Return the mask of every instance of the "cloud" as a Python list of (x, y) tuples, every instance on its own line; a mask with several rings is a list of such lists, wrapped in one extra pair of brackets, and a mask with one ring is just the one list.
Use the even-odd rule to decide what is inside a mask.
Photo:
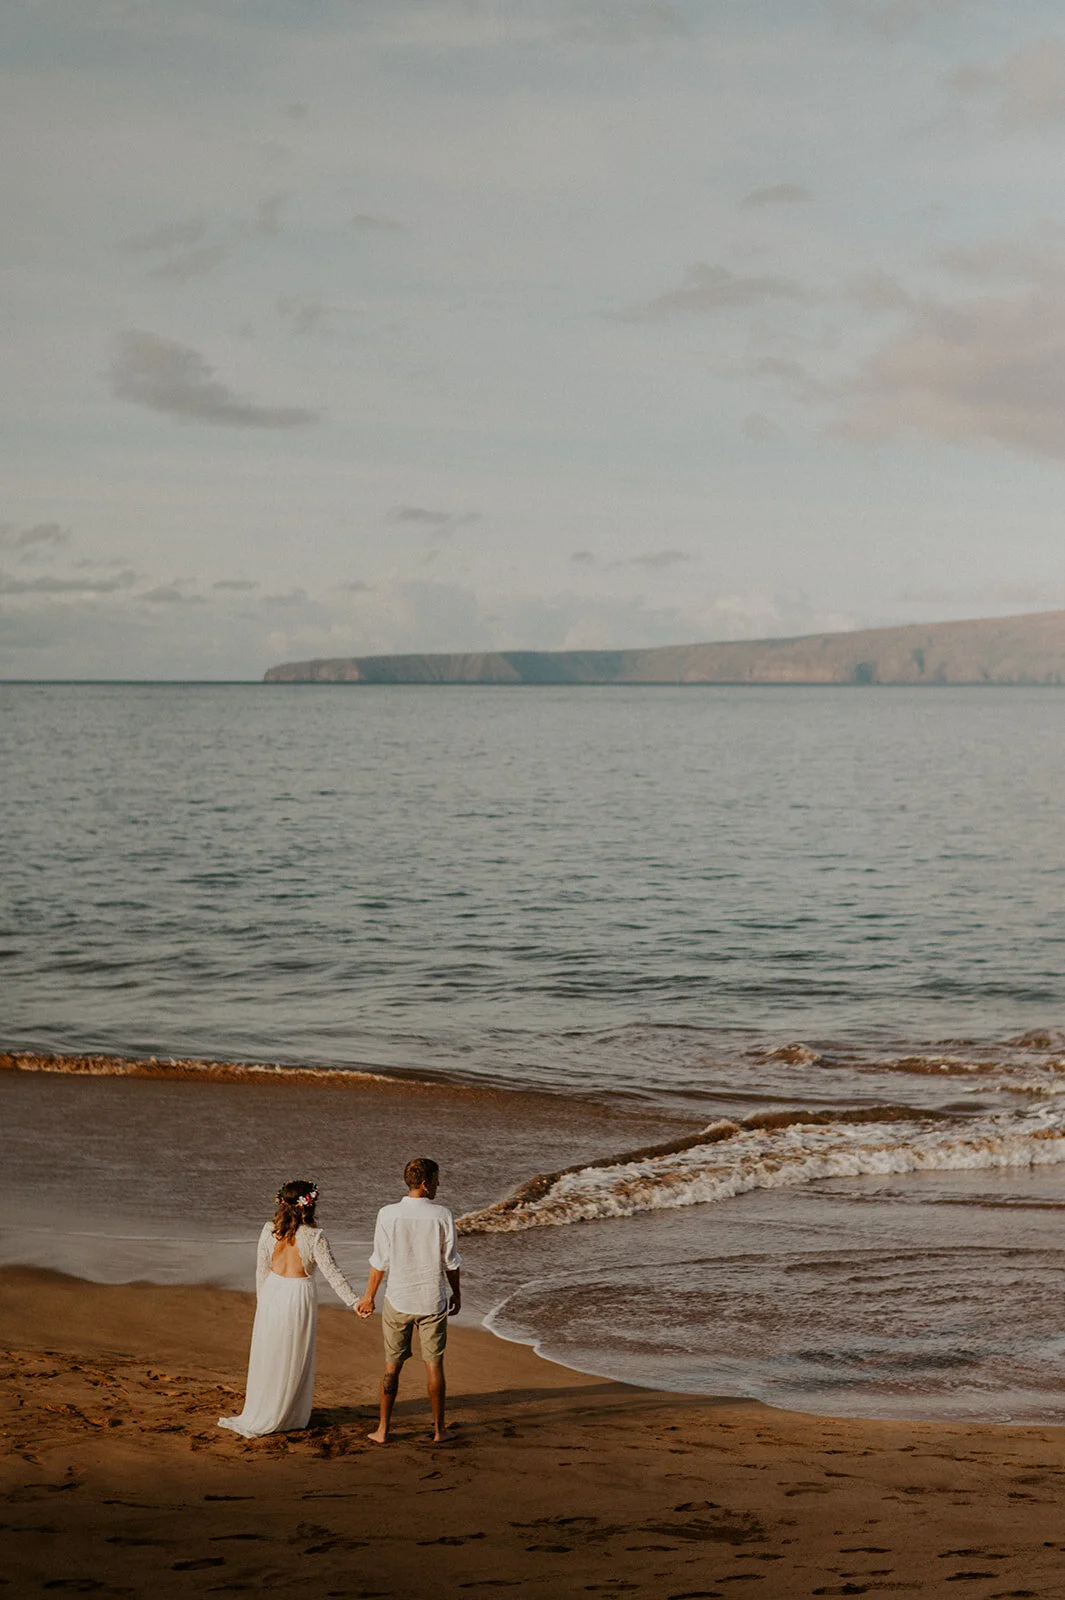
[(362, 580), (353, 580), (336, 586), (341, 592), (354, 593), (369, 593), (373, 591), (373, 587)]
[(305, 336), (320, 328), (325, 331), (324, 325), (332, 318), (350, 316), (359, 314), (352, 308), (329, 304), (316, 297), (309, 298), (287, 295), (277, 298), (276, 307), (279, 316), (289, 321), (293, 332), (298, 336)]
[(276, 301), (276, 308), (279, 316), (290, 321), (294, 332), (299, 336), (303, 336), (313, 331), (325, 317), (328, 309), (320, 299), (304, 299), (292, 296), (283, 296)]
[(935, 587), (903, 589), (896, 597), (901, 602), (919, 604), (983, 606), (988, 605), (1041, 605), (1052, 606), (1060, 603), (1061, 589), (1049, 589), (1032, 583), (1009, 580), (994, 584), (957, 590)]
[(687, 20), (675, 6), (663, 3), (648, 3), (644, 0), (577, 0), (561, 29), (562, 39), (600, 46), (623, 47), (685, 37), (691, 32)]
[(775, 300), (799, 301), (808, 298), (801, 287), (792, 280), (777, 276), (739, 276), (724, 267), (697, 263), (688, 268), (682, 286), (646, 303), (635, 312), (636, 317), (649, 318), (679, 314), (704, 313), (754, 305)]
[(956, 598), (955, 592), (939, 587), (929, 587), (927, 588), (907, 588), (897, 593), (896, 600), (902, 603), (915, 604), (934, 604), (938, 605), (952, 603)]
[(8, 524), (0, 525), (0, 547), (10, 548), (23, 551), (46, 546), (56, 548), (70, 544), (71, 532), (57, 523), (40, 523), (24, 529), (18, 529)]
[(388, 520), (395, 523), (423, 526), (432, 529), (441, 534), (448, 534), (461, 527), (471, 525), (481, 520), (479, 512), (454, 512), (417, 506), (397, 506), (389, 513)]
[(955, 275), (969, 281), (1027, 283), (1065, 280), (1065, 255), (1060, 231), (1044, 230), (1043, 235), (1019, 239), (993, 238), (974, 245), (949, 247), (941, 251), (938, 257), (939, 264)]
[(440, 526), (450, 521), (452, 513), (411, 506), (396, 507), (390, 515), (389, 520), (393, 522), (423, 524), (433, 526)]
[(965, 0), (829, 0), (829, 9), (841, 20), (858, 24), (885, 38), (896, 40), (915, 31), (926, 20), (935, 20), (944, 14), (958, 9)]
[(807, 403), (817, 403), (836, 395), (831, 387), (817, 378), (796, 359), (776, 356), (765, 356), (750, 363), (746, 370), (750, 376), (776, 379), (786, 387), (794, 399)]
[(990, 441), (1032, 456), (1065, 459), (1065, 281), (1052, 278), (1010, 293), (981, 295), (953, 302), (925, 297), (912, 309), (904, 326), (876, 349), (841, 390), (838, 416), (830, 432), (854, 440), (877, 441), (908, 432), (951, 443)]
[(994, 69), (967, 67), (954, 74), (952, 84), (962, 95), (987, 102), (1005, 131), (1044, 130), (1065, 124), (1065, 39), (1050, 37), (1017, 50)]
[(571, 564), (578, 565), (591, 566), (595, 564), (596, 559), (593, 553), (588, 550), (579, 550), (573, 552), (570, 558)]
[(663, 551), (648, 551), (631, 558), (629, 564), (656, 570), (663, 569), (681, 563), (691, 561), (693, 558), (689, 552), (673, 549), (668, 549)]
[(812, 198), (810, 191), (803, 186), (790, 183), (780, 183), (772, 186), (754, 189), (745, 194), (741, 202), (742, 207), (750, 209), (781, 204), (794, 204), (811, 202)]
[(211, 375), (213, 370), (195, 350), (146, 332), (130, 330), (118, 336), (116, 357), (111, 369), (111, 390), (117, 398), (184, 420), (234, 427), (276, 429), (305, 426), (319, 421), (319, 412), (295, 407), (264, 406), (242, 399)]
[(136, 580), (135, 571), (127, 568), (106, 578), (61, 578), (49, 575), (28, 579), (19, 579), (0, 573), (0, 594), (11, 595), (111, 594), (130, 587)]
[(407, 231), (405, 225), (387, 216), (375, 214), (357, 213), (350, 218), (350, 227), (360, 231), (378, 231), (395, 233)]
[(205, 604), (204, 596), (183, 589), (176, 584), (167, 584), (155, 587), (136, 596), (137, 599), (155, 604)]
[(207, 223), (204, 217), (199, 216), (189, 219), (160, 225), (153, 229), (127, 237), (123, 242), (123, 248), (130, 253), (149, 253), (158, 251), (165, 252), (180, 248), (188, 248), (199, 243), (207, 232)]
[(280, 216), (281, 210), (288, 197), (283, 193), (275, 193), (263, 198), (257, 207), (251, 230), (258, 237), (277, 237), (282, 231)]
[(211, 272), (229, 253), (224, 245), (205, 245), (170, 257), (152, 268), (147, 276), (159, 280), (168, 280), (183, 283)]
[(767, 442), (780, 437), (782, 431), (779, 425), (763, 414), (758, 412), (749, 414), (743, 419), (742, 429), (743, 435), (752, 441)]
[(266, 606), (277, 607), (300, 607), (305, 606), (309, 603), (314, 605), (305, 589), (295, 587), (286, 592), (269, 594), (263, 597), (261, 603)]
[(894, 311), (911, 307), (914, 303), (914, 297), (895, 276), (882, 271), (877, 271), (863, 275), (852, 283), (849, 293), (850, 299), (863, 310), (874, 312)]
[(215, 581), (212, 585), (212, 589), (237, 592), (250, 591), (259, 587), (258, 581), (242, 579), (224, 579)]

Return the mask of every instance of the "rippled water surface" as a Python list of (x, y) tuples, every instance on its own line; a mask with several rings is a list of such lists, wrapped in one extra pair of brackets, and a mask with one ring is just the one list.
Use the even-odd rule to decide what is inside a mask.
[(446, 1069), (573, 1088), (690, 1088), (708, 1047), (802, 1037), (869, 1051), (959, 1035), (988, 1041), (1065, 1013), (1061, 905), (1065, 871), (1065, 696), (1040, 690), (488, 689), (0, 685), (0, 757), (5, 799), (2, 956), (7, 1041), (41, 1047), (215, 1054)]
[[(49, 1082), (0, 1073), (6, 1170), (42, 1195), (33, 1246), (59, 1266), (80, 1258), (89, 1272), (150, 1272), (185, 1190), (188, 1162), (226, 1202), (203, 1209), (213, 1268), (185, 1240), (166, 1243), (172, 1272), (240, 1279), (219, 1241), (244, 1235), (281, 1166), (300, 1159), (335, 1175), (343, 1236), (364, 1239), (385, 1177), (376, 1155), (418, 1142), (446, 1144), (482, 1306), (501, 1330), (593, 1370), (828, 1409), (940, 1414), (1065, 1416), (1057, 1284), (1065, 1149), (1065, 996), (1063, 961), (1065, 694), (1036, 690), (311, 688), (243, 685), (0, 685), (5, 847), (0, 867), (0, 1048), (363, 1067), (437, 1082), (416, 1113), (361, 1115), (353, 1087), (343, 1152), (325, 1134), (323, 1089)], [(146, 1240), (114, 1228), (112, 1174), (136, 1181)], [(55, 1097), (71, 1093), (78, 1120), (57, 1133)], [(563, 1168), (510, 1206), (497, 1204), (513, 1187)], [(300, 1135), (289, 1138), (277, 1093), (299, 1108)], [(345, 1153), (370, 1181), (344, 1185)], [(217, 1136), (222, 1094), (235, 1139)]]

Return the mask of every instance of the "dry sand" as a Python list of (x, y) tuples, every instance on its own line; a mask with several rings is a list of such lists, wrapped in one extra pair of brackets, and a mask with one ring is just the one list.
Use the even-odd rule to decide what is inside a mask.
[(328, 1308), (320, 1318), (317, 1405), (307, 1432), (248, 1443), (215, 1427), (217, 1415), (239, 1410), (252, 1311), (251, 1297), (203, 1288), (104, 1287), (22, 1270), (1, 1272), (3, 1437), (0, 1596), (75, 1594), (163, 1596), (273, 1590), (287, 1596), (478, 1596), (509, 1589), (522, 1596), (776, 1597), (905, 1594), (989, 1597), (1065, 1597), (1063, 1429), (840, 1421), (633, 1389), (566, 1371), (478, 1329), (453, 1327), (448, 1362), (456, 1445), (431, 1446), (420, 1362), (408, 1366), (396, 1414), (395, 1442), (382, 1450), (364, 1439), (375, 1413), (380, 1327)]

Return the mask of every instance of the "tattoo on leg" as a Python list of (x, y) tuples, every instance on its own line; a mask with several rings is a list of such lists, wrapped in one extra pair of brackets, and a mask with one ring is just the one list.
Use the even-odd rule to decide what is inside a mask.
[(382, 1378), (382, 1390), (387, 1395), (395, 1395), (398, 1391), (398, 1387), (399, 1377), (398, 1372), (386, 1372)]

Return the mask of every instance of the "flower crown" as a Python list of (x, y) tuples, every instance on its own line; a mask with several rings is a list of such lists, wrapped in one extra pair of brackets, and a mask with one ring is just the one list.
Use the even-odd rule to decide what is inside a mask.
[(277, 1204), (291, 1204), (305, 1210), (310, 1209), (316, 1204), (319, 1192), (317, 1186), (313, 1186), (308, 1192), (295, 1198), (295, 1200), (286, 1200), (283, 1193), (283, 1189), (278, 1190), (275, 1197)]

